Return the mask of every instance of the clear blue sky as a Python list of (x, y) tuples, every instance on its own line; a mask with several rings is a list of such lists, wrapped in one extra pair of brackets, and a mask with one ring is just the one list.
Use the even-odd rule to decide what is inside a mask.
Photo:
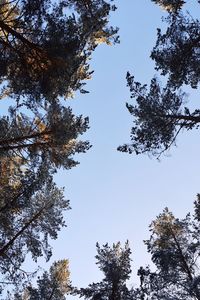
[[(58, 240), (54, 242), (54, 255), (50, 262), (63, 258), (68, 258), (70, 262), (71, 277), (73, 284), (79, 287), (85, 287), (90, 283), (97, 281), (102, 277), (96, 265), (94, 257), (96, 253), (95, 245), (97, 241), (101, 244), (129, 240), (132, 250), (133, 267), (135, 271), (141, 265), (149, 264), (149, 260), (143, 240), (149, 238), (148, 225), (167, 205), (178, 217), (183, 217), (187, 212), (192, 210), (194, 197), (200, 191), (199, 180), (199, 160), (200, 147), (198, 131), (182, 134), (178, 139), (178, 147), (172, 148), (169, 157), (162, 157), (161, 162), (146, 156), (137, 156), (116, 152), (117, 146), (128, 141), (132, 120), (125, 106), (126, 101), (130, 101), (128, 89), (126, 85), (125, 77), (128, 70), (135, 75), (137, 80), (148, 83), (155, 73), (153, 63), (149, 57), (150, 51), (154, 45), (156, 37), (156, 28), (162, 26), (161, 16), (165, 13), (149, 0), (116, 0), (118, 10), (112, 15), (111, 24), (119, 27), (121, 44), (112, 47), (106, 46), (100, 46), (93, 55), (91, 66), (95, 72), (92, 80), (88, 81), (87, 88), (91, 94), (77, 96), (68, 102), (77, 114), (82, 114), (90, 118), (90, 130), (82, 137), (89, 140), (93, 146), (86, 154), (78, 156), (79, 166), (67, 172), (59, 171), (55, 181), (61, 186), (65, 186), (67, 199), (70, 199), (72, 210), (66, 213), (68, 227), (60, 233)], [(194, 104), (198, 98), (197, 93), (191, 95)]]

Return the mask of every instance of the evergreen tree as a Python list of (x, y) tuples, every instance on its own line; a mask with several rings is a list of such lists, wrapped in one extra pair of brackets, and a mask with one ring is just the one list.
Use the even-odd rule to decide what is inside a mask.
[[(88, 142), (79, 141), (79, 136), (88, 129), (88, 119), (81, 116), (76, 117), (70, 108), (63, 106), (61, 97), (66, 98), (71, 97), (76, 90), (86, 92), (83, 88), (84, 80), (89, 79), (92, 73), (89, 69), (89, 58), (98, 44), (103, 42), (108, 44), (117, 41), (117, 30), (108, 25), (108, 18), (111, 11), (116, 9), (112, 1), (96, 0), (61, 0), (57, 1), (45, 0), (2, 0), (0, 5), (0, 79), (1, 99), (9, 97), (13, 99), (12, 105), (7, 116), (0, 116), (0, 214), (1, 218), (0, 231), (0, 258), (1, 290), (5, 289), (5, 284), (14, 284), (18, 289), (29, 276), (27, 271), (21, 268), (28, 255), (37, 263), (37, 258), (44, 255), (48, 261), (52, 253), (48, 240), (57, 238), (58, 231), (64, 226), (63, 212), (69, 208), (69, 202), (64, 199), (63, 191), (57, 188), (53, 180), (53, 175), (59, 167), (69, 169), (77, 164), (73, 157), (75, 153), (85, 152), (90, 146)], [(58, 263), (54, 268), (60, 268)]]
[(128, 289), (126, 285), (126, 281), (130, 278), (131, 269), (130, 264), (131, 259), (130, 258), (131, 251), (128, 242), (126, 242), (125, 246), (126, 247), (122, 248), (120, 242), (119, 242), (111, 247), (106, 244), (101, 248), (97, 242), (97, 254), (96, 256), (98, 268), (104, 273), (104, 277), (102, 281), (97, 283), (93, 283), (88, 286), (88, 288), (81, 288), (80, 290), (76, 290), (75, 294), (79, 295), (85, 299), (104, 300), (125, 300), (129, 299), (130, 294)]
[(37, 281), (37, 285), (38, 285), (36, 288), (30, 287), (27, 288), (29, 297), (30, 300), (41, 300), (45, 299), (50, 300), (65, 300), (66, 298), (65, 296), (69, 293), (71, 289), (69, 277), (70, 275), (68, 267), (68, 261), (66, 260), (61, 260), (57, 262), (54, 262), (49, 271), (48, 273), (46, 270), (41, 278), (39, 277)]
[(149, 240), (145, 241), (149, 252), (157, 270), (152, 273), (149, 267), (139, 269), (138, 274), (140, 277), (141, 284), (140, 288), (136, 289), (133, 294), (135, 298), (133, 299), (144, 299), (153, 300), (157, 299), (164, 300), (193, 300), (200, 299), (200, 277), (199, 266), (200, 250), (199, 227), (200, 195), (198, 195), (195, 204), (195, 213), (193, 217), (189, 214), (183, 219), (175, 218), (173, 214), (166, 208), (156, 219), (150, 226), (151, 236)]
[(115, 6), (110, 4), (109, 1), (99, 0), (92, 1), (80, 0), (61, 0), (57, 1), (47, 0), (35, 0), (34, 2), (29, 0), (4, 0), (0, 6), (0, 46), (1, 50), (0, 59), (0, 78), (2, 85), (2, 97), (9, 94), (14, 96), (26, 103), (31, 103), (45, 101), (53, 101), (59, 96), (69, 97), (71, 93), (78, 89), (82, 91), (82, 82), (91, 76), (89, 69), (88, 59), (99, 42), (112, 43), (118, 38), (115, 35), (118, 30), (108, 26), (108, 18), (110, 11), (115, 10)]
[(31, 254), (33, 261), (37, 262), (38, 257), (45, 256), (48, 261), (52, 254), (52, 250), (49, 244), (49, 239), (56, 239), (58, 232), (65, 224), (63, 216), (63, 212), (69, 208), (69, 201), (65, 200), (63, 195), (63, 191), (57, 188), (50, 177), (48, 181), (45, 177), (45, 182), (39, 191), (31, 194), (31, 190), (29, 188), (13, 199), (11, 198), (11, 204), (7, 203), (0, 208), (0, 215), (1, 219), (0, 230), (0, 267), (2, 290), (5, 282), (8, 282), (16, 286), (20, 286), (24, 280), (28, 280), (29, 271), (24, 270), (22, 266), (28, 254)]
[(73, 153), (84, 152), (90, 147), (88, 142), (77, 141), (78, 136), (84, 133), (88, 128), (88, 118), (82, 118), (82, 116), (77, 117), (73, 114), (71, 109), (61, 106), (57, 103), (50, 105), (45, 115), (38, 114), (38, 116), (29, 117), (20, 111), (18, 114), (16, 110), (8, 116), (0, 118), (0, 158), (2, 161), (6, 159), (13, 163), (17, 164), (17, 161), (26, 166), (29, 162), (35, 162), (36, 164), (44, 158), (48, 160), (49, 168), (54, 167), (63, 167), (68, 169), (78, 164), (72, 159)]
[(50, 268), (49, 272), (45, 271), (42, 276), (37, 278), (37, 285), (38, 286), (34, 287), (30, 285), (25, 288), (22, 293), (16, 292), (13, 298), (9, 293), (8, 295), (8, 299), (21, 300), (64, 300), (67, 298), (65, 297), (71, 290), (71, 285), (69, 277), (70, 276), (68, 260), (64, 259), (53, 263)]
[(184, 10), (184, 5), (186, 1), (160, 0), (151, 0), (165, 8), (168, 13), (166, 20), (168, 26), (165, 33), (158, 29), (156, 44), (151, 53), (151, 58), (155, 61), (156, 69), (160, 71), (162, 75), (167, 77), (167, 84), (163, 89), (157, 77), (152, 79), (149, 89), (144, 85), (136, 81), (130, 73), (127, 73), (127, 83), (130, 89), (131, 97), (136, 100), (136, 104), (126, 104), (130, 113), (134, 118), (134, 125), (131, 131), (131, 143), (123, 145), (118, 148), (121, 151), (132, 153), (149, 153), (158, 156), (162, 153), (167, 150), (175, 143), (177, 135), (184, 129), (189, 130), (199, 127), (200, 119), (200, 112), (198, 108), (192, 111), (187, 107), (184, 106), (187, 98), (186, 94), (181, 91), (181, 88), (184, 84), (196, 89), (200, 80), (200, 71), (199, 67), (200, 27), (198, 19), (192, 18), (191, 13)]

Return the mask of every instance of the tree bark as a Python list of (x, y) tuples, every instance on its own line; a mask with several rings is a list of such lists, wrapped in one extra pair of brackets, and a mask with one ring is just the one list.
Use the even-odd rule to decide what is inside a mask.
[(45, 206), (37, 212), (22, 228), (7, 244), (0, 249), (0, 256), (3, 256), (5, 253), (13, 244), (18, 237), (23, 234), (26, 229), (35, 221), (40, 217), (42, 213), (47, 207)]
[(3, 140), (0, 140), (0, 146), (2, 145), (15, 143), (23, 141), (27, 139), (31, 139), (39, 137), (45, 135), (51, 134), (52, 132), (51, 130), (48, 130), (40, 132), (35, 132), (31, 134), (17, 137)]
[(200, 121), (200, 116), (194, 116), (190, 115), (192, 116), (180, 115), (163, 115), (163, 117), (170, 118), (168, 119), (172, 118), (171, 119), (179, 120), (190, 121), (195, 123), (199, 123)]
[(16, 31), (4, 22), (1, 19), (0, 21), (0, 28), (1, 28), (6, 31), (6, 32), (11, 34), (13, 36), (19, 40), (24, 44), (28, 46), (28, 47), (37, 51), (42, 52), (42, 49), (41, 49), (35, 44), (31, 42), (23, 36), (23, 35)]

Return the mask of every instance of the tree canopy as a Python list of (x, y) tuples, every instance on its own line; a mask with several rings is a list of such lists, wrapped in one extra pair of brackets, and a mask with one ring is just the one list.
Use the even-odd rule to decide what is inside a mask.
[(104, 276), (100, 282), (91, 284), (86, 288), (72, 288), (72, 294), (81, 298), (95, 300), (191, 300), (200, 300), (200, 211), (200, 196), (198, 193), (194, 206), (194, 214), (188, 213), (185, 218), (179, 219), (167, 208), (153, 220), (149, 227), (150, 233), (150, 238), (144, 242), (151, 257), (153, 266), (141, 266), (138, 270), (139, 284), (133, 284), (133, 280), (126, 282), (130, 279), (131, 269), (131, 252), (128, 241), (123, 249), (119, 241), (111, 247), (107, 244), (100, 247), (97, 242), (97, 248), (96, 263)]
[[(110, 1), (98, 0), (61, 0), (57, 1), (45, 0), (2, 0), (0, 4), (0, 98), (6, 106), (6, 100), (11, 100), (6, 114), (0, 116), (0, 214), (1, 218), (0, 231), (0, 293), (5, 293), (7, 286), (12, 285), (19, 290), (28, 283), (32, 275), (23, 267), (27, 257), (31, 257), (35, 263), (43, 255), (48, 262), (52, 254), (50, 239), (56, 239), (59, 231), (65, 225), (64, 212), (70, 208), (69, 201), (64, 198), (63, 188), (58, 188), (54, 182), (53, 177), (58, 168), (70, 169), (79, 163), (74, 159), (74, 154), (86, 152), (90, 148), (89, 141), (80, 141), (80, 137), (89, 127), (87, 117), (74, 115), (71, 108), (66, 106), (65, 100), (78, 90), (83, 93), (88, 92), (83, 89), (86, 80), (91, 78), (92, 73), (89, 63), (92, 53), (100, 43), (112, 44), (118, 41), (117, 30), (108, 24), (109, 13), (117, 8)], [(50, 290), (55, 272), (60, 272), (62, 266), (67, 269), (66, 260), (53, 264), (49, 274), (45, 273), (42, 279), (38, 281), (38, 288), (29, 289), (32, 299), (43, 299), (45, 291), (41, 288), (45, 281), (45, 288)], [(60, 286), (56, 288), (56, 297), (49, 295), (49, 299), (63, 299), (64, 292)]]
[(126, 281), (130, 278), (131, 269), (130, 264), (131, 259), (130, 258), (131, 250), (127, 241), (124, 248), (122, 248), (120, 242), (118, 242), (111, 247), (107, 243), (101, 247), (97, 242), (97, 253), (96, 258), (99, 269), (103, 272), (104, 276), (101, 282), (95, 283), (90, 284), (87, 288), (82, 288), (79, 290), (76, 289), (74, 294), (79, 295), (85, 299), (106, 300), (122, 300), (129, 299), (129, 295), (130, 293), (126, 285)]
[[(67, 295), (71, 294), (85, 299), (100, 300), (200, 300), (200, 275), (199, 271), (200, 239), (200, 195), (196, 196), (194, 216), (187, 214), (184, 219), (178, 219), (166, 208), (150, 225), (151, 236), (145, 243), (154, 264), (154, 271), (149, 266), (138, 269), (140, 283), (138, 287), (128, 287), (131, 271), (131, 252), (128, 241), (123, 248), (119, 242), (110, 246), (106, 244), (101, 246), (97, 243), (97, 264), (104, 276), (101, 281), (92, 283), (86, 288), (75, 288), (71, 286), (68, 260), (64, 259), (53, 263), (49, 271), (45, 271), (34, 284), (31, 280), (36, 273), (23, 269), (28, 256), (37, 264), (38, 258), (43, 257), (48, 262), (52, 255), (51, 239), (56, 239), (61, 228), (66, 226), (64, 213), (71, 208), (69, 202), (65, 197), (63, 189), (56, 186), (54, 176), (58, 168), (70, 169), (78, 164), (75, 155), (86, 152), (90, 147), (89, 142), (80, 140), (80, 136), (86, 132), (89, 127), (88, 117), (76, 116), (64, 101), (72, 96), (74, 92), (88, 93), (84, 88), (85, 82), (92, 74), (89, 63), (92, 53), (100, 42), (108, 44), (118, 42), (117, 29), (109, 25), (108, 20), (110, 12), (116, 9), (112, 1), (96, 0), (34, 0), (2, 0), (0, 6), (0, 99), (6, 101), (8, 97), (13, 101), (6, 114), (0, 116), (0, 283), (0, 295), (4, 297), (8, 285), (14, 287), (15, 294), (8, 287), (7, 299), (22, 300), (65, 300)], [(127, 103), (127, 108), (135, 120), (131, 132), (131, 143), (118, 147), (121, 152), (149, 153), (158, 156), (170, 148), (182, 129), (190, 130), (199, 127), (200, 119), (200, 110), (186, 107), (187, 94), (181, 91), (185, 84), (197, 90), (200, 79), (199, 57), (200, 35), (199, 20), (193, 18), (185, 9), (186, 0), (153, 0), (151, 1), (165, 9), (167, 13), (167, 28), (165, 34), (158, 28), (156, 44), (151, 53), (151, 57), (155, 62), (155, 69), (167, 78), (164, 88), (156, 76), (152, 79), (149, 87), (140, 83), (128, 71), (127, 82), (132, 98), (136, 99), (136, 104)]]
[(186, 106), (187, 95), (180, 89), (184, 86), (187, 85), (194, 89), (197, 89), (200, 78), (199, 64), (200, 30), (199, 20), (192, 17), (190, 12), (185, 10), (185, 5), (187, 1), (177, 1), (169, 0), (165, 1), (157, 0), (151, 0), (161, 6), (167, 11), (168, 15), (165, 19), (168, 26), (164, 34), (159, 28), (157, 32), (157, 39), (156, 44), (151, 53), (151, 57), (155, 62), (155, 69), (165, 76), (167, 82), (164, 88), (157, 77), (152, 78), (149, 88), (135, 80), (135, 78), (128, 71), (127, 76), (127, 84), (130, 89), (131, 97), (135, 99), (135, 104), (127, 103), (127, 107), (130, 113), (134, 118), (134, 125), (131, 130), (131, 142), (123, 145), (118, 148), (121, 151), (138, 154), (143, 153), (147, 153), (158, 156), (170, 148), (172, 144), (175, 144), (177, 136), (183, 129), (190, 130), (199, 127), (200, 119), (200, 112), (198, 108), (193, 110)]
[(33, 260), (37, 262), (38, 257), (45, 256), (47, 261), (49, 260), (52, 254), (52, 250), (49, 244), (49, 239), (56, 239), (59, 231), (65, 224), (63, 216), (63, 212), (69, 208), (69, 202), (64, 199), (63, 191), (58, 189), (53, 182), (50, 180), (42, 186), (40, 190), (34, 193), (29, 189), (17, 194), (13, 200), (11, 195), (10, 203), (6, 202), (4, 206), (1, 206), (0, 213), (1, 217), (0, 234), (1, 238), (0, 247), (0, 260), (1, 284), (2, 290), (5, 282), (6, 283), (14, 284), (16, 286), (20, 286), (23, 282), (23, 280), (27, 281), (29, 278), (30, 271), (24, 270), (22, 266), (26, 258), (27, 254), (31, 254)]
[(0, 78), (2, 86), (2, 97), (8, 95), (16, 97), (26, 103), (33, 104), (34, 102), (53, 101), (59, 96), (68, 98), (74, 91), (78, 89), (84, 92), (82, 88), (83, 81), (91, 77), (91, 73), (88, 60), (96, 46), (101, 42), (110, 43), (117, 40), (116, 33), (118, 30), (108, 26), (108, 16), (111, 10), (115, 10), (115, 6), (104, 0), (91, 1), (81, 0), (68, 0), (53, 1), (49, 0), (37, 0), (33, 2), (29, 0), (7, 0), (2, 2), (0, 9), (0, 45), (1, 49), (0, 62)]
[(45, 299), (58, 300), (64, 300), (66, 299), (66, 295), (71, 291), (71, 285), (69, 277), (70, 275), (69, 269), (68, 260), (64, 259), (53, 263), (51, 267), (50, 268), (49, 272), (45, 271), (41, 277), (38, 277), (37, 282), (37, 287), (29, 286), (25, 289), (22, 295), (18, 294), (15, 295), (14, 299), (17, 300), (22, 300), (26, 299), (33, 300), (41, 300)]
[(146, 245), (156, 269), (155, 271), (151, 271), (149, 267), (139, 269), (138, 274), (140, 277), (141, 287), (134, 290), (134, 299), (139, 299), (152, 300), (156, 299), (167, 300), (185, 300), (200, 299), (200, 288), (199, 257), (200, 249), (199, 228), (200, 195), (197, 195), (197, 199), (195, 202), (195, 208), (194, 215), (187, 214), (185, 218), (181, 219), (176, 218), (167, 208), (162, 212), (150, 226), (151, 235), (149, 240), (145, 241)]

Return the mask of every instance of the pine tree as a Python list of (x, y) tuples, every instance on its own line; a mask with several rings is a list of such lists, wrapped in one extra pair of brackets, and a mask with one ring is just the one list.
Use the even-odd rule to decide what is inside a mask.
[(45, 0), (35, 0), (34, 2), (29, 0), (6, 0), (1, 3), (0, 12), (0, 46), (1, 50), (0, 59), (0, 80), (3, 85), (2, 92), (2, 97), (8, 94), (17, 97), (27, 103), (42, 102), (45, 100), (51, 102), (61, 96), (68, 98), (72, 92), (78, 89), (84, 92), (82, 88), (83, 81), (91, 77), (91, 73), (88, 62), (92, 52), (100, 41), (108, 43), (114, 42), (117, 38), (115, 35), (118, 30), (108, 26), (108, 18), (110, 11), (115, 10), (115, 6), (103, 0), (90, 1), (80, 0), (61, 0), (57, 1)]
[(82, 288), (74, 293), (79, 295), (85, 299), (106, 300), (122, 300), (129, 299), (129, 291), (126, 285), (126, 281), (130, 278), (131, 269), (130, 264), (131, 259), (130, 258), (131, 251), (128, 242), (126, 242), (125, 246), (126, 247), (122, 248), (120, 242), (119, 242), (111, 247), (105, 244), (101, 248), (97, 242), (97, 254), (96, 256), (98, 268), (104, 273), (104, 277), (102, 281), (97, 283), (93, 283), (88, 286), (88, 288)]
[(31, 286), (27, 288), (28, 294), (30, 300), (41, 300), (45, 299), (50, 300), (64, 300), (67, 298), (65, 297), (71, 290), (71, 286), (69, 278), (70, 275), (68, 265), (68, 260), (59, 260), (61, 261), (54, 262), (49, 271), (48, 273), (46, 270), (42, 276), (38, 278), (37, 283), (38, 286), (36, 288), (32, 287)]
[(17, 113), (16, 110), (10, 116), (2, 117), (0, 120), (0, 159), (5, 159), (5, 157), (9, 160), (17, 164), (16, 157), (19, 162), (25, 166), (30, 162), (34, 162), (37, 157), (37, 163), (41, 161), (45, 156), (45, 160), (49, 162), (49, 168), (54, 167), (62, 167), (68, 169), (77, 164), (72, 158), (73, 154), (77, 152), (85, 152), (90, 147), (88, 142), (77, 141), (77, 138), (88, 129), (88, 118), (83, 118), (82, 116), (76, 117), (70, 108), (63, 107), (56, 103), (56, 104), (50, 106), (46, 114), (30, 117), (21, 112)]
[(7, 203), (0, 208), (1, 223), (0, 228), (0, 268), (2, 289), (5, 281), (20, 287), (24, 280), (28, 280), (28, 275), (31, 271), (22, 269), (22, 265), (26, 259), (27, 254), (31, 254), (33, 261), (37, 262), (38, 257), (45, 256), (48, 261), (52, 254), (52, 250), (49, 244), (49, 239), (56, 239), (59, 231), (65, 224), (63, 213), (64, 211), (69, 209), (69, 201), (64, 199), (63, 191), (57, 188), (50, 177), (48, 181), (45, 177), (45, 184), (41, 187), (40, 191), (31, 194), (31, 190), (29, 189), (14, 199), (11, 198), (11, 204)]
[(73, 115), (71, 108), (63, 106), (63, 98), (69, 98), (77, 90), (83, 93), (87, 92), (83, 88), (85, 80), (90, 78), (92, 73), (89, 69), (89, 58), (99, 43), (103, 42), (108, 44), (117, 41), (117, 30), (108, 25), (108, 18), (111, 11), (115, 10), (115, 6), (110, 1), (98, 0), (93, 1), (81, 0), (62, 0), (58, 1), (44, 0), (3, 0), (0, 5), (0, 79), (1, 99), (12, 98), (12, 105), (8, 110), (8, 114), (0, 117), (0, 215), (1, 219), (0, 230), (0, 260), (1, 288), (5, 290), (5, 284), (14, 284), (18, 289), (29, 277), (29, 273), (21, 267), (29, 254), (36, 263), (38, 257), (45, 256), (47, 260), (51, 257), (52, 251), (49, 243), (51, 239), (56, 239), (59, 230), (65, 225), (63, 212), (69, 208), (69, 202), (63, 197), (63, 190), (57, 188), (53, 180), (53, 174), (61, 167), (68, 169), (78, 165), (73, 156), (77, 153), (84, 152), (90, 148), (89, 142), (80, 141), (79, 137), (88, 129), (88, 118)]
[(149, 88), (136, 81), (130, 73), (127, 73), (127, 84), (130, 88), (131, 98), (135, 98), (135, 104), (131, 103), (127, 105), (128, 110), (134, 118), (134, 124), (131, 131), (131, 142), (117, 148), (121, 151), (138, 154), (143, 153), (151, 154), (159, 157), (164, 152), (170, 148), (176, 141), (177, 135), (184, 129), (188, 131), (199, 127), (200, 119), (200, 110), (197, 108), (192, 111), (187, 107), (185, 107), (187, 96), (181, 89), (183, 85), (187, 85), (194, 89), (198, 89), (198, 84), (200, 80), (200, 72), (199, 65), (200, 29), (199, 20), (192, 17), (190, 11), (185, 11), (184, 6), (186, 1), (160, 0), (151, 0), (165, 8), (169, 14), (165, 20), (168, 26), (165, 33), (158, 29), (156, 44), (151, 53), (151, 57), (155, 62), (155, 69), (161, 72), (161, 75), (166, 76), (167, 83), (164, 89), (157, 77), (153, 78)]
[(64, 259), (53, 263), (49, 270), (49, 272), (45, 271), (42, 276), (39, 276), (37, 280), (37, 286), (27, 285), (22, 292), (16, 292), (13, 297), (8, 293), (8, 299), (19, 300), (65, 300), (66, 298), (65, 296), (70, 293), (71, 289), (69, 266), (68, 260)]
[(145, 241), (148, 251), (151, 255), (153, 263), (155, 264), (156, 270), (152, 272), (149, 267), (139, 269), (138, 274), (140, 277), (141, 284), (140, 288), (136, 289), (133, 294), (136, 299), (144, 299), (152, 300), (156, 299), (165, 300), (193, 300), (200, 299), (200, 283), (199, 260), (200, 247), (199, 230), (199, 225), (200, 195), (198, 195), (195, 204), (195, 212), (193, 217), (189, 214), (183, 219), (177, 219), (167, 208), (162, 212), (150, 226), (151, 235), (149, 240)]

